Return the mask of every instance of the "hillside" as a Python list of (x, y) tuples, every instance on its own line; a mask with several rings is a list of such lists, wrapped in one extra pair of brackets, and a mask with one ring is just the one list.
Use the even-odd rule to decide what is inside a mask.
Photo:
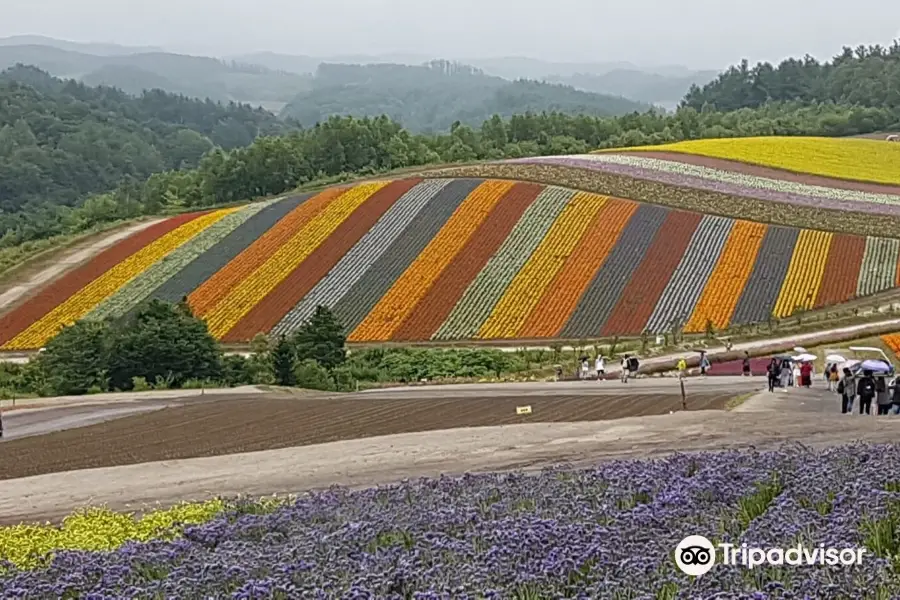
[(699, 71), (680, 76), (660, 74), (633, 69), (620, 68), (603, 73), (578, 72), (570, 75), (551, 75), (544, 78), (548, 82), (564, 84), (585, 91), (604, 94), (616, 94), (629, 98), (662, 106), (671, 109), (677, 106), (691, 87), (708, 83), (718, 75), (718, 71)]
[(570, 87), (530, 81), (511, 81), (487, 75), (474, 68), (445, 61), (434, 61), (421, 67), (391, 64), (371, 65), (351, 65), (325, 64), (319, 66), (309, 91), (299, 94), (283, 109), (282, 114), (296, 119), (307, 127), (335, 115), (376, 116), (384, 114), (415, 132), (447, 131), (456, 122), (476, 126), (495, 115), (504, 117), (531, 112), (555, 111), (564, 113), (597, 116), (614, 116), (636, 111), (643, 112), (651, 106), (620, 97), (584, 92)]
[[(810, 57), (786, 59), (777, 65), (763, 62), (751, 67), (746, 60), (728, 69), (706, 85), (692, 87), (685, 97), (683, 105), (700, 110), (706, 105), (724, 111), (758, 107), (770, 102), (794, 101), (809, 104), (828, 102), (879, 108), (900, 108), (900, 39), (889, 47), (877, 46), (860, 46), (854, 49), (846, 47), (830, 61), (822, 63)], [(895, 122), (900, 124), (900, 115)]]
[[(874, 294), (897, 286), (900, 265), (900, 187), (814, 176), (805, 184), (720, 169), (722, 176), (745, 177), (744, 185), (721, 186), (712, 177), (670, 181), (664, 164), (634, 169), (627, 163), (637, 157), (622, 153), (527, 159), (445, 169), (423, 177), (373, 181), (220, 210), (189, 213), (156, 224), (106, 250), (0, 319), (0, 350), (40, 348), (62, 325), (81, 318), (121, 318), (149, 297), (177, 301), (184, 297), (219, 340), (244, 343), (260, 332), (286, 333), (298, 328), (318, 304), (332, 307), (354, 342), (449, 340), (590, 339), (683, 329), (688, 332), (741, 327)], [(861, 165), (890, 143), (869, 141), (863, 147), (848, 141)], [(794, 143), (807, 148), (811, 140), (777, 140), (788, 152)], [(823, 157), (837, 146), (830, 140), (821, 139)], [(780, 183), (791, 193), (762, 188)], [(653, 159), (675, 168), (685, 163)], [(831, 207), (840, 197), (841, 211)]]
[(193, 56), (141, 49), (121, 54), (108, 53), (117, 48), (97, 48), (91, 45), (75, 45), (67, 49), (41, 44), (8, 44), (0, 44), (0, 70), (20, 64), (34, 66), (62, 78), (79, 80), (88, 85), (105, 85), (119, 88), (131, 94), (138, 95), (146, 89), (162, 89), (168, 92), (203, 99), (209, 98), (221, 102), (242, 102), (256, 105), (274, 103), (280, 106), (307, 86), (309, 78), (301, 75), (276, 71), (261, 66), (229, 62), (214, 58)]
[[(60, 206), (78, 206), (91, 194), (110, 191), (120, 185), (146, 181), (151, 175), (165, 170), (195, 167), (206, 152), (217, 146), (229, 149), (250, 144), (261, 134), (287, 132), (291, 128), (268, 112), (240, 105), (219, 105), (155, 91), (133, 97), (114, 89), (91, 87), (72, 81), (62, 81), (34, 68), (20, 67), (0, 73), (0, 166), (0, 246), (29, 239), (60, 225), (65, 219), (58, 211)], [(116, 200), (93, 205), (93, 211), (98, 219), (114, 219), (133, 212), (134, 194), (124, 187)]]

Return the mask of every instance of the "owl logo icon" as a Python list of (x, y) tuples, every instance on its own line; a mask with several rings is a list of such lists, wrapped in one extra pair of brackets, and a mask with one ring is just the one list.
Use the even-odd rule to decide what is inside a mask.
[(693, 535), (685, 538), (678, 544), (675, 550), (675, 562), (679, 569), (685, 574), (698, 577), (707, 573), (715, 565), (715, 548), (711, 541), (703, 536)]

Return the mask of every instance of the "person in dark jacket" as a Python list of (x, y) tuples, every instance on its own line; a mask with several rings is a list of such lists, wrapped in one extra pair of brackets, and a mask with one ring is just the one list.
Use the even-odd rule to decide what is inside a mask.
[(857, 382), (849, 368), (844, 368), (842, 378), (838, 384), (837, 389), (838, 393), (841, 394), (841, 401), (842, 413), (852, 413), (853, 404), (855, 399)]
[(742, 361), (742, 375), (748, 377), (752, 377), (751, 360), (749, 354), (749, 352), (745, 352), (745, 355)]
[(875, 378), (876, 388), (876, 393), (877, 415), (888, 415), (892, 404), (892, 400), (891, 393), (884, 377), (880, 375), (880, 377)]
[(897, 381), (899, 377), (893, 379), (890, 384), (891, 395), (892, 405), (892, 414), (896, 415), (900, 413), (900, 382)]
[(769, 392), (774, 392), (774, 388), (779, 385), (779, 379), (781, 371), (781, 367), (779, 361), (775, 358), (773, 358), (767, 367), (768, 385)]
[(859, 414), (871, 414), (871, 406), (877, 390), (875, 382), (872, 376), (872, 370), (865, 370), (862, 377), (858, 378), (856, 391), (860, 399), (860, 407)]

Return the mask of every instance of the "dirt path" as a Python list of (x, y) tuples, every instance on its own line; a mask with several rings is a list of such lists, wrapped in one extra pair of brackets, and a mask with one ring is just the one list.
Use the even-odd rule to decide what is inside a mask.
[(35, 272), (23, 272), (16, 277), (15, 281), (21, 281), (22, 276), (27, 276), (26, 280), (11, 287), (0, 286), (0, 314), (32, 290), (51, 281), (63, 273), (91, 258), (103, 250), (133, 234), (145, 229), (164, 219), (156, 218), (135, 224), (125, 228), (113, 231), (99, 238), (92, 236), (87, 240), (77, 244), (59, 254), (52, 257), (52, 264)]
[(201, 499), (219, 495), (288, 493), (340, 484), (361, 486), (392, 482), (409, 477), (522, 468), (533, 469), (560, 463), (583, 465), (614, 458), (657, 456), (675, 451), (717, 450), (735, 447), (771, 448), (792, 439), (813, 447), (859, 440), (895, 441), (900, 433), (900, 419), (836, 415), (833, 395), (817, 391), (792, 391), (785, 394), (758, 393), (735, 412), (693, 411), (650, 417), (637, 417), (601, 422), (519, 424), (403, 434), (225, 456), (178, 460), (66, 472), (17, 479), (0, 486), (0, 523), (59, 518), (79, 506), (102, 503), (118, 509), (137, 510), (156, 503), (169, 504), (186, 499)]

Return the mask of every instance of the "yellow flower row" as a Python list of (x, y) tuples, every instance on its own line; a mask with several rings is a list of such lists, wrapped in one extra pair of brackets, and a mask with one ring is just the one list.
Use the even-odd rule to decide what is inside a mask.
[(900, 184), (900, 144), (870, 139), (802, 137), (771, 137), (709, 139), (688, 141), (656, 146), (650, 146), (628, 149), (647, 151), (670, 151), (738, 161), (797, 172), (850, 180), (867, 181), (888, 184)]
[(812, 308), (822, 281), (833, 235), (829, 232), (810, 230), (801, 230), (798, 237), (787, 273), (774, 308), (774, 316), (781, 318), (791, 315), (799, 307), (807, 310)]
[(349, 190), (333, 201), (295, 234), (258, 268), (238, 284), (209, 311), (204, 317), (213, 336), (220, 338), (239, 322), (258, 303), (273, 290), (323, 242), (333, 233), (335, 229), (375, 192), (387, 185), (387, 180), (361, 184)]
[(145, 541), (153, 539), (171, 539), (180, 534), (183, 525), (206, 523), (225, 509), (225, 503), (219, 499), (198, 503), (186, 503), (163, 510), (150, 512), (139, 518), (131, 514), (117, 513), (104, 508), (92, 508), (76, 512), (65, 518), (60, 526), (47, 525), (23, 525), (0, 527), (0, 562), (8, 561), (20, 569), (31, 569), (45, 566), (55, 551), (63, 550), (110, 551), (129, 541)]
[(489, 180), (478, 186), (454, 212), (438, 233), (360, 324), (352, 332), (347, 340), (387, 341), (410, 312), (426, 294), (436, 280), (491, 212), (499, 201), (515, 185), (512, 181)]
[(597, 212), (606, 204), (608, 197), (586, 192), (579, 192), (568, 203), (528, 261), (516, 275), (478, 332), (477, 337), (486, 339), (507, 338), (515, 337), (541, 298), (544, 291), (576, 247)]
[(4, 345), (3, 349), (26, 349), (43, 347), (64, 326), (68, 326), (85, 316), (98, 304), (166, 255), (185, 243), (211, 225), (240, 208), (236, 207), (215, 211), (193, 219), (171, 231), (122, 261), (91, 282), (54, 309)]
[(716, 329), (722, 329), (728, 325), (741, 294), (750, 276), (767, 228), (765, 224), (739, 220), (734, 223), (728, 239), (704, 288), (702, 295), (684, 329), (688, 333), (704, 332), (709, 320)]

